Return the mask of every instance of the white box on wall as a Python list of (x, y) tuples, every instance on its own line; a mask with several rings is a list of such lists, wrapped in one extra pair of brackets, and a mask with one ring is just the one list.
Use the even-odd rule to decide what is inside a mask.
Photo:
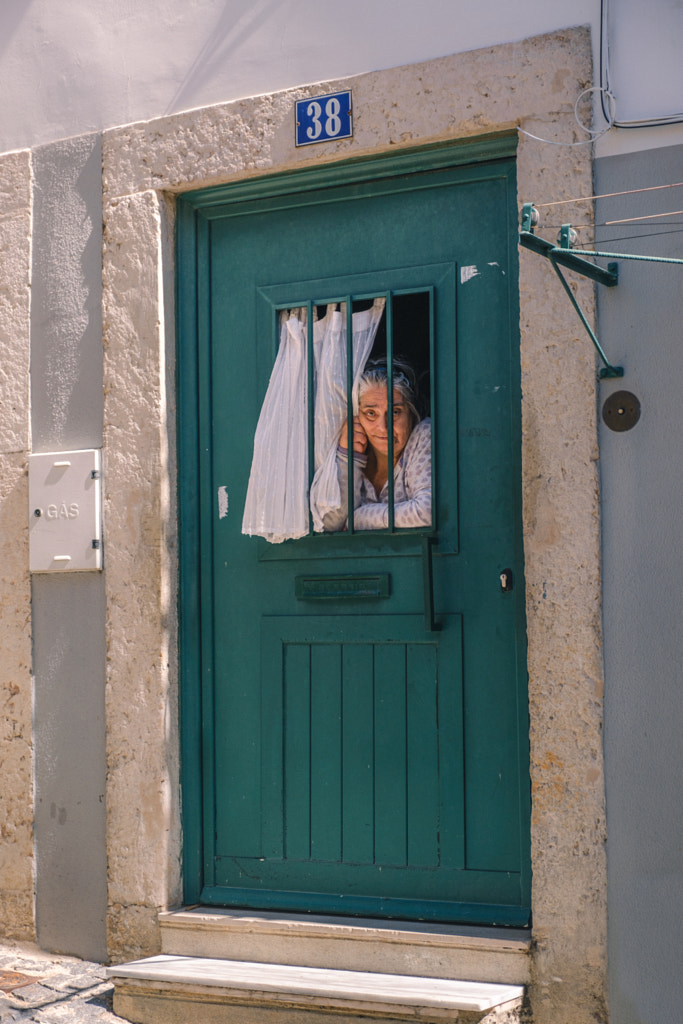
[(102, 570), (101, 487), (101, 453), (96, 448), (76, 451), (29, 455), (29, 512), (30, 572), (52, 572)]

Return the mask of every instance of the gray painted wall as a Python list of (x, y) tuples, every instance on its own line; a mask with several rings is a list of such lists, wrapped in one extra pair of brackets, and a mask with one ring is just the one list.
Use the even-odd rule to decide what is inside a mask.
[[(32, 597), (34, 650), (36, 906), (38, 941), (42, 948), (97, 959), (106, 958), (106, 943), (105, 748), (104, 684), (105, 680), (105, 593), (102, 573), (63, 573), (32, 576)], [(42, 147), (33, 152), (33, 227), (31, 341), (32, 450), (36, 452), (102, 447), (101, 196), (101, 148), (99, 136), (89, 135)]]
[[(641, 420), (630, 432), (614, 433), (601, 424), (601, 453), (606, 690), (605, 723), (608, 849), (608, 915), (610, 971), (610, 1024), (680, 1024), (683, 1001), (683, 912), (683, 816), (681, 812), (681, 768), (683, 645), (683, 582), (681, 428), (683, 377), (683, 266), (620, 261), (620, 285), (599, 291), (600, 339), (611, 361), (625, 366), (624, 380), (601, 384), (601, 400), (619, 388), (634, 391), (642, 404)], [(599, 160), (596, 165), (597, 194), (683, 181), (683, 146)], [(600, 228), (597, 233), (601, 249), (683, 258), (683, 215)], [(683, 210), (683, 187), (600, 200), (597, 204), (596, 222)]]

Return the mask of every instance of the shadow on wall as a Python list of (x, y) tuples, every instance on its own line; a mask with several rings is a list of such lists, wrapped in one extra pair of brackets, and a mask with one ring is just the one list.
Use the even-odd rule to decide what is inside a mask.
[(228, 60), (248, 38), (258, 31), (272, 16), (277, 9), (283, 5), (284, 0), (241, 0), (240, 4), (232, 0), (227, 0), (224, 10), (210, 34), (209, 39), (196, 58), (165, 112), (167, 115), (181, 111), (193, 105), (192, 97), (201, 86), (224, 68)]
[(32, 0), (6, 0), (0, 7), (0, 52), (3, 52), (7, 47), (16, 29), (26, 14), (28, 9), (31, 5)]

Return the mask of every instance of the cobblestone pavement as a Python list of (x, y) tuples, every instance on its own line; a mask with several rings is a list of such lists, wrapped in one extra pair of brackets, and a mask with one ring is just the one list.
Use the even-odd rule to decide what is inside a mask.
[(22, 944), (12, 945), (0, 944), (0, 1023), (7, 1024), (17, 1021), (38, 1024), (129, 1024), (112, 1012), (113, 985), (105, 976), (105, 967), (100, 964), (47, 953), (32, 945)]

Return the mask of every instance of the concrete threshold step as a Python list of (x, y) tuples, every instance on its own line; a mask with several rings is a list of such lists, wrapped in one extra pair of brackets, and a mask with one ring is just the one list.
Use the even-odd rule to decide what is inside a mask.
[(114, 1013), (141, 1024), (181, 1024), (201, 1019), (202, 1024), (261, 1024), (271, 1021), (286, 1024), (338, 1024), (342, 1021), (417, 1021), (428, 1024), (450, 1021), (472, 1022), (485, 1020), (515, 1019), (508, 1014), (522, 1005), (523, 986), (284, 965), (168, 955), (161, 955), (107, 969), (114, 982)]
[(335, 969), (440, 978), (462, 978), (503, 984), (524, 985), (530, 982), (530, 932), (526, 930), (387, 920), (204, 907), (193, 907), (160, 913), (161, 952), (175, 955)]

